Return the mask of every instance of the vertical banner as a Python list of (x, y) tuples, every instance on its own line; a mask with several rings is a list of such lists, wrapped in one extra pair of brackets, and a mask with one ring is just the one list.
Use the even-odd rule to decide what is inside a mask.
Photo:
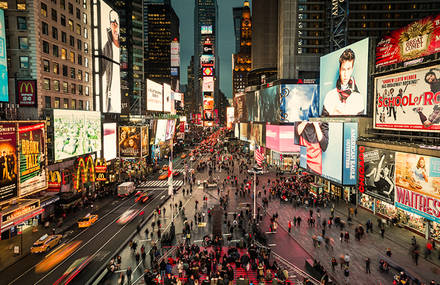
[(344, 123), (344, 141), (343, 164), (343, 185), (356, 185), (357, 161), (357, 147), (356, 143), (358, 134), (358, 123)]
[(141, 130), (141, 155), (142, 157), (150, 155), (149, 154), (149, 136), (148, 127), (142, 127)]
[(0, 201), (6, 200), (17, 196), (17, 164), (16, 149), (17, 145), (16, 136), (16, 123), (10, 123), (8, 124), (1, 124), (0, 127)]
[(130, 126), (124, 127), (119, 127), (119, 149), (120, 157), (124, 157), (131, 158), (140, 157), (141, 153), (141, 143), (140, 138), (141, 136), (140, 131), (140, 127)]

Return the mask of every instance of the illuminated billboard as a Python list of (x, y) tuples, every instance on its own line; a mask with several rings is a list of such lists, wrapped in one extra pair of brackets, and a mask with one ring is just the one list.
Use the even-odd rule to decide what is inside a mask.
[(232, 128), (234, 121), (234, 107), (227, 107), (226, 110), (226, 115), (227, 127), (228, 129), (232, 129)]
[(164, 103), (163, 110), (165, 112), (171, 112), (171, 105), (173, 102), (172, 103), (171, 92), (171, 86), (168, 84), (163, 84), (163, 105)]
[(169, 119), (171, 120), (167, 120), (166, 130), (165, 137), (165, 141), (168, 140), (172, 139), (174, 135), (175, 129), (175, 125), (176, 121), (173, 119)]
[(203, 77), (203, 81), (202, 90), (204, 92), (213, 92), (214, 90), (214, 78), (212, 77)]
[(264, 146), (265, 144), (265, 136), (263, 136), (264, 126), (263, 124), (257, 123), (253, 123), (251, 124), (250, 125), (251, 130), (250, 135), (250, 141), (255, 143), (256, 145), (260, 146)]
[(147, 79), (146, 83), (147, 103), (147, 111), (163, 111), (163, 96), (162, 85), (151, 80)]
[(9, 102), (8, 83), (7, 63), (6, 46), (6, 42), (5, 21), (4, 10), (0, 9), (0, 101), (5, 102)]
[[(254, 112), (258, 117), (260, 121), (265, 122), (279, 122), (280, 100), (278, 89), (279, 91), (279, 86), (272, 86), (272, 87), (261, 89), (256, 96), (255, 101), (257, 111)], [(249, 110), (246, 111), (249, 113)], [(255, 109), (255, 104), (254, 107)]]
[(369, 54), (369, 39), (367, 38), (321, 57), (320, 62), (320, 112), (321, 116), (347, 116), (365, 115), (367, 110), (367, 89)]
[(141, 156), (144, 157), (149, 155), (149, 131), (148, 127), (141, 127)]
[(266, 124), (266, 147), (274, 151), (282, 153), (300, 153), (300, 146), (295, 143), (295, 129), (294, 125), (274, 125)]
[(59, 160), (94, 152), (101, 150), (101, 112), (89, 111), (67, 110), (54, 109), (53, 112), (54, 141), (55, 160)]
[(246, 94), (244, 93), (240, 93), (234, 97), (234, 110), (235, 114), (234, 115), (235, 119), (239, 122), (247, 121), (248, 116), (246, 106)]
[(117, 156), (117, 127), (116, 123), (104, 123), (103, 126), (103, 151), (103, 156), (105, 160), (109, 161), (116, 158)]
[(203, 101), (203, 109), (206, 110), (214, 110), (214, 100), (211, 98), (205, 98)]
[(180, 45), (177, 41), (173, 41), (172, 43), (171, 41), (171, 56), (170, 54), (171, 62), (171, 67), (179, 67), (180, 65)]
[(343, 176), (342, 180), (344, 185), (356, 185), (357, 161), (357, 144), (356, 144), (358, 136), (358, 123), (354, 122), (347, 122), (343, 124), (344, 129), (343, 140), (344, 138), (343, 147), (343, 159), (342, 172)]
[(201, 28), (201, 34), (204, 35), (208, 35), (213, 33), (213, 30), (212, 25), (202, 25)]
[(214, 75), (213, 71), (213, 67), (203, 67), (202, 70), (202, 75), (205, 76), (212, 76)]
[(248, 137), (248, 133), (249, 125), (248, 123), (240, 123), (240, 140), (245, 141), (249, 141)]
[(16, 154), (17, 148), (16, 125), (15, 123), (2, 123), (0, 126), (0, 194), (0, 201), (8, 200), (17, 196), (17, 158)]
[(210, 66), (214, 66), (215, 62), (215, 58), (214, 55), (201, 55), (200, 59), (202, 68), (203, 67)]
[(214, 120), (214, 114), (212, 110), (204, 110), (203, 113), (204, 111), (204, 115), (203, 120), (207, 121), (211, 121)]
[(37, 81), (35, 80), (17, 80), (17, 85), (16, 87), (18, 99), (18, 103), (20, 107), (35, 107), (37, 104)]
[(164, 142), (166, 139), (166, 135), (168, 120), (162, 119), (158, 120), (157, 119), (156, 132), (155, 140), (154, 144), (159, 144), (159, 142)]
[(305, 121), (312, 117), (319, 117), (319, 92), (317, 84), (282, 84), (280, 87), (280, 118), (281, 122), (286, 122)]
[(127, 158), (135, 158), (141, 156), (141, 127), (135, 126), (124, 126), (119, 128), (119, 156)]
[(373, 111), (374, 115), (374, 127), (382, 129), (411, 130), (415, 130), (429, 132), (440, 130), (440, 80), (440, 65), (437, 65), (375, 78), (375, 107)]

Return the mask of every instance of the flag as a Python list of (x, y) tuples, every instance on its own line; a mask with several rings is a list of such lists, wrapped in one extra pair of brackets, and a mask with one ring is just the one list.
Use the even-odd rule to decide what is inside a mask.
[(170, 196), (174, 194), (173, 187), (173, 169), (172, 160), (172, 156), (171, 154), (169, 159), (168, 176), (168, 195), (170, 195)]
[(259, 146), (256, 146), (254, 153), (254, 156), (256, 161), (259, 167), (260, 165), (260, 168), (264, 160), (264, 148)]

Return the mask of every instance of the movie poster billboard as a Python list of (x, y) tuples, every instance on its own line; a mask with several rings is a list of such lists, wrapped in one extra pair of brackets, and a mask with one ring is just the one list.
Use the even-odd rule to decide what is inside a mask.
[(357, 143), (356, 145), (358, 134), (358, 123), (354, 122), (350, 123), (346, 122), (348, 123), (344, 123), (344, 139), (343, 148), (344, 146), (343, 153), (343, 185), (356, 185), (357, 163)]
[(364, 193), (375, 198), (390, 204), (394, 204), (395, 188), (395, 152), (390, 150), (380, 149), (362, 146), (359, 146), (358, 153), (358, 188), (360, 193)]
[(257, 110), (257, 114), (259, 114), (259, 121), (266, 122), (273, 122), (271, 123), (279, 122), (280, 114), (280, 99), (278, 89), (279, 91), (279, 86), (272, 86), (272, 87), (261, 89), (258, 93), (259, 96), (256, 97)]
[(374, 127), (382, 129), (412, 130), (416, 130), (428, 132), (440, 130), (440, 65), (428, 67), (375, 78), (375, 100), (376, 104), (374, 110)]
[(39, 123), (19, 123), (19, 196), (27, 195), (47, 188), (47, 172), (46, 165), (45, 142), (45, 122)]
[(141, 156), (144, 157), (149, 155), (149, 131), (148, 127), (141, 127)]
[(436, 222), (440, 222), (440, 158), (397, 152), (395, 162), (396, 166), (395, 179), (396, 183), (395, 200), (395, 206), (402, 209), (419, 215)]
[(306, 121), (312, 117), (319, 117), (319, 101), (318, 84), (282, 84), (280, 87), (280, 118), (281, 122), (285, 122)]
[(135, 126), (120, 126), (119, 129), (119, 156), (127, 158), (136, 158), (141, 156), (141, 127)]
[(17, 196), (17, 158), (16, 153), (17, 149), (16, 127), (16, 123), (7, 123), (3, 124), (0, 124), (0, 201), (8, 200)]
[(393, 31), (379, 42), (376, 47), (376, 67), (399, 63), (415, 59), (433, 54), (440, 51), (440, 14), (427, 17), (412, 23), (402, 28)]
[(5, 21), (4, 10), (0, 9), (0, 101), (5, 102), (9, 102), (8, 83), (7, 61), (6, 46), (6, 38)]
[(342, 167), (343, 123), (333, 122), (314, 122), (303, 121), (299, 122), (295, 122), (295, 144), (302, 146), (307, 147), (307, 170), (317, 174), (325, 178), (338, 183), (342, 183)]
[(57, 109), (53, 109), (54, 133), (54, 140), (55, 160), (60, 160), (93, 152), (101, 150), (101, 113), (94, 111), (64, 110)]
[(104, 142), (103, 149), (104, 149), (103, 154), (105, 160), (109, 161), (116, 158), (117, 156), (117, 124), (115, 123), (104, 123), (103, 126), (103, 144)]
[(348, 116), (365, 115), (367, 111), (367, 83), (369, 75), (368, 71), (369, 55), (369, 39), (367, 38), (321, 57), (320, 62), (320, 103), (319, 107), (321, 116)]

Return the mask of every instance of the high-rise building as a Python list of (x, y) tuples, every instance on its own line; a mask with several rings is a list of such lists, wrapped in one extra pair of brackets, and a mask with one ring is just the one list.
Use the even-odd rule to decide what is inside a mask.
[[(9, 87), (9, 103), (19, 107), (19, 119), (40, 119), (44, 109), (67, 109), (94, 110), (92, 91), (91, 26), (91, 9), (89, 1), (84, 0), (72, 2), (43, 0), (38, 2), (30, 2), (22, 0), (2, 2), (2, 7), (5, 11), (5, 18)], [(33, 95), (26, 97), (18, 96), (20, 88), (27, 87)]]
[(244, 7), (234, 7), (233, 10), (233, 19), (234, 25), (235, 45), (235, 49), (234, 53), (238, 53), (239, 52), (240, 44), (241, 24), (241, 22), (243, 10)]
[(185, 104), (184, 106), (185, 110), (185, 113), (188, 117), (192, 114), (199, 112), (198, 108), (196, 104), (196, 96), (194, 90), (194, 56), (191, 56), (190, 64), (189, 65), (187, 69), (187, 88), (185, 94), (184, 100)]

